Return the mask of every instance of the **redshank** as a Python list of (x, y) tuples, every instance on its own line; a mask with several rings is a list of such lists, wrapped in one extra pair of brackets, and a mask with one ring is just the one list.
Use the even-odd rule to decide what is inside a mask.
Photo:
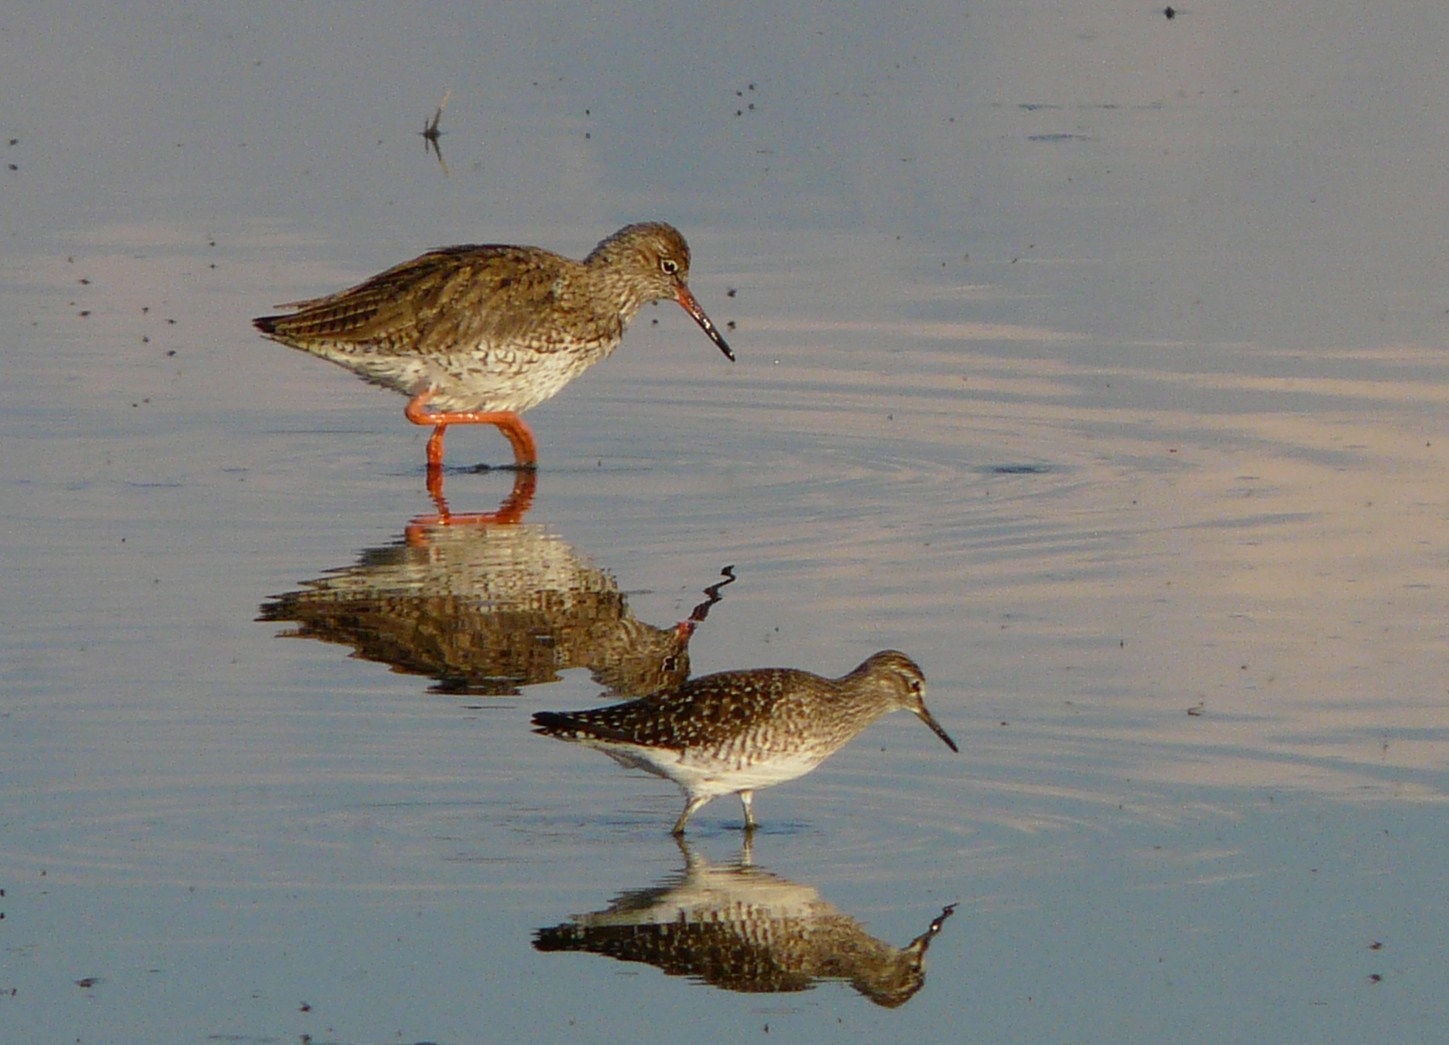
[(678, 301), (729, 360), (734, 354), (687, 286), (691, 252), (680, 232), (665, 223), (628, 225), (599, 243), (581, 263), (535, 246), (467, 245), (435, 249), (339, 293), (280, 306), (297, 310), (289, 314), (256, 318), (253, 324), (269, 338), (339, 364), (370, 381), (410, 396), (404, 415), (415, 424), (434, 426), (426, 451), (430, 473), (442, 469), (444, 432), (449, 425), (483, 423), (497, 426), (513, 446), (516, 467), (532, 469), (538, 457), (533, 435), (518, 414), (554, 395), (589, 366), (608, 356), (618, 346), (627, 325), (645, 303), (669, 298)]
[(803, 776), (883, 715), (896, 710), (911, 710), (955, 752), (959, 748), (924, 706), (925, 682), (920, 668), (903, 653), (889, 650), (874, 654), (850, 673), (833, 680), (799, 670), (772, 668), (718, 673), (687, 681), (674, 690), (609, 707), (568, 713), (538, 712), (532, 717), (536, 733), (595, 747), (622, 764), (672, 780), (685, 792), (686, 805), (671, 831), (680, 836), (691, 816), (718, 794), (737, 793), (742, 800), (746, 831), (754, 829), (753, 791)]

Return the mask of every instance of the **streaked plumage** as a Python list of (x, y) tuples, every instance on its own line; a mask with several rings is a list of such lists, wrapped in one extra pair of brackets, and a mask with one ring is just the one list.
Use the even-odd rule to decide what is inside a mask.
[(904, 654), (891, 650), (876, 653), (851, 672), (835, 680), (793, 669), (770, 668), (718, 673), (687, 681), (676, 689), (650, 697), (598, 709), (566, 713), (543, 712), (533, 715), (535, 732), (597, 748), (622, 763), (674, 781), (686, 794), (686, 805), (672, 832), (681, 835), (691, 815), (716, 795), (738, 792), (744, 807), (746, 828), (754, 828), (753, 791), (804, 775), (887, 712), (903, 709), (916, 714), (954, 751), (959, 749), (924, 706), (925, 681), (919, 667)]
[(554, 395), (587, 367), (611, 354), (630, 320), (649, 302), (669, 298), (679, 302), (730, 360), (734, 354), (687, 288), (691, 252), (680, 232), (665, 223), (641, 223), (619, 229), (579, 262), (541, 248), (500, 245), (452, 246), (431, 251), (336, 294), (291, 303), (292, 314), (258, 317), (253, 324), (269, 338), (344, 366), (372, 382), (410, 396), (406, 416), (415, 423), (435, 426), (428, 448), (429, 467), (442, 467), (444, 430), (449, 424), (484, 423), (498, 425), (513, 446), (517, 466), (532, 467), (537, 457), (531, 431), (517, 415)]

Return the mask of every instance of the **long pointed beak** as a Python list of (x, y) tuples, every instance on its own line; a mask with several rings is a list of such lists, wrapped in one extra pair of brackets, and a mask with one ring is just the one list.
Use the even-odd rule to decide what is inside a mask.
[(953, 752), (959, 753), (959, 749), (956, 744), (925, 707), (910, 708), (918, 717), (937, 734)]
[(735, 354), (684, 283), (679, 283), (677, 291), (677, 299), (680, 304), (692, 317), (729, 360), (735, 361)]

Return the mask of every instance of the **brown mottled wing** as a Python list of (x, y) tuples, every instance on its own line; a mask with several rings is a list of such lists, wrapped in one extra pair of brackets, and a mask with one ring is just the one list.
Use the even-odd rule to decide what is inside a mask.
[(730, 672), (693, 679), (675, 691), (607, 707), (570, 713), (539, 712), (532, 717), (539, 733), (573, 739), (589, 739), (685, 748), (698, 743), (716, 742), (744, 733), (764, 717), (786, 695), (793, 672), (786, 669), (764, 669), (750, 672)]
[(541, 250), (488, 245), (450, 247), (432, 251), (394, 267), (354, 287), (335, 294), (294, 303), (296, 314), (271, 318), (269, 332), (281, 339), (351, 344), (400, 353), (443, 351), (465, 345), (509, 343), (526, 336), (534, 318), (551, 307), (557, 279), (568, 260)]

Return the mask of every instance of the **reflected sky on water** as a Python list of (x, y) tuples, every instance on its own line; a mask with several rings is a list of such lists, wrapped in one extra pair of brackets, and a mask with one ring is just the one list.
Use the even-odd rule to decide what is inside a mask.
[[(796, 1039), (1420, 1042), (1442, 1025), (1442, 856), (1449, 693), (1445, 312), (1445, 8), (1414, 2), (1367, 16), (1345, 3), (1160, 7), (1049, 6), (637, 5), (613, 13), (576, 5), (37, 6), (0, 15), (0, 337), (0, 623), (0, 1021), (24, 1038), (99, 1040), (703, 1040), (768, 1031)], [(616, 355), (530, 414), (543, 466), (514, 532), (560, 576), (584, 570), (610, 634), (636, 626), (677, 637), (727, 563), (736, 578), (688, 641), (689, 672), (781, 665), (834, 675), (887, 646), (917, 659), (960, 758), (888, 719), (792, 787), (776, 789), (752, 854), (760, 876), (824, 898), (874, 946), (901, 946), (954, 903), (911, 1002), (891, 1011), (836, 983), (785, 996), (720, 990), (643, 965), (537, 951), (534, 934), (680, 876), (671, 791), (528, 733), (533, 710), (596, 703), (600, 644), (488, 696), (338, 643), (282, 640), (258, 606), (419, 557), (417, 521), (436, 511), (401, 399), (255, 336), (248, 321), (277, 303), (334, 291), (437, 244), (522, 241), (578, 256), (626, 220), (670, 220), (690, 238), (691, 285), (740, 357), (728, 365), (673, 306), (642, 312)], [(456, 513), (494, 513), (515, 488), (495, 433), (451, 433), (447, 498)], [(738, 816), (705, 812), (693, 828), (701, 861), (728, 867), (739, 852)], [(446, 170), (420, 134), (450, 90), (437, 142)], [(471, 566), (451, 574), (466, 600), (489, 594)], [(587, 634), (577, 619), (555, 633), (538, 617), (529, 642)], [(499, 617), (448, 617), (476, 638)]]

